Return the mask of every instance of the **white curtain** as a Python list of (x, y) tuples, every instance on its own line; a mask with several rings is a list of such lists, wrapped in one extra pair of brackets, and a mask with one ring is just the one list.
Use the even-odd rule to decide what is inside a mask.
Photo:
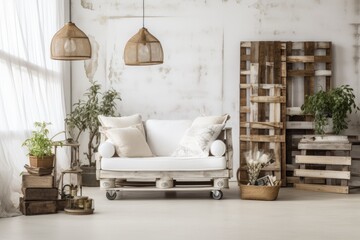
[(0, 217), (14, 216), (18, 214), (17, 206), (19, 194), (14, 194), (15, 192), (20, 193), (21, 183), (20, 173), (24, 170), (23, 166), (28, 162), (26, 149), (21, 147), (22, 142), (29, 136), (35, 121), (42, 121), (51, 122), (50, 131), (51, 135), (64, 130), (65, 106), (63, 87), (63, 76), (64, 62), (50, 60), (50, 44), (52, 36), (64, 24), (64, 0), (0, 0)]

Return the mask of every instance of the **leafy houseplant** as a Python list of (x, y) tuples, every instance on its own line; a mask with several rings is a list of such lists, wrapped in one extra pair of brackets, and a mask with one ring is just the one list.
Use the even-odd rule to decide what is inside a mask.
[(72, 132), (77, 131), (76, 136), (74, 139), (77, 143), (82, 133), (88, 131), (89, 135), (87, 147), (87, 152), (85, 153), (87, 160), (89, 166), (94, 166), (92, 159), (93, 155), (99, 144), (99, 129), (100, 123), (98, 119), (98, 115), (115, 116), (116, 105), (115, 100), (121, 100), (118, 92), (112, 89), (111, 89), (103, 93), (100, 92), (101, 85), (94, 81), (90, 81), (91, 85), (84, 95), (87, 98), (84, 100), (80, 100), (72, 106), (74, 107), (71, 113), (67, 115), (65, 121), (68, 126)]
[(34, 125), (37, 130), (33, 131), (31, 137), (25, 140), (22, 145), (27, 147), (29, 151), (30, 166), (35, 167), (49, 168), (53, 167), (53, 160), (54, 156), (52, 152), (53, 141), (52, 140), (57, 134), (51, 138), (48, 137), (49, 131), (47, 127), (51, 123), (41, 122), (35, 122)]
[(305, 101), (301, 108), (304, 113), (314, 115), (315, 127), (315, 133), (321, 135), (325, 134), (325, 128), (328, 124), (328, 118), (332, 118), (333, 124), (333, 130), (335, 134), (339, 134), (343, 130), (348, 128), (348, 122), (345, 120), (348, 114), (352, 113), (352, 109), (359, 110), (359, 108), (355, 102), (355, 96), (353, 93), (353, 89), (348, 85), (343, 85), (338, 87), (326, 92), (326, 91), (321, 90), (315, 94), (310, 96), (306, 96)]

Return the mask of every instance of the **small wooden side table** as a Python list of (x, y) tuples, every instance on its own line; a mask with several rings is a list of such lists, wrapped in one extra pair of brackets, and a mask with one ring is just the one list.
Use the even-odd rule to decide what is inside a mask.
[[(300, 169), (295, 169), (294, 175), (300, 177), (300, 183), (295, 184), (295, 188), (305, 190), (338, 193), (349, 193), (349, 182), (351, 174), (349, 168), (351, 165), (351, 158), (350, 153), (352, 145), (348, 140), (347, 136), (316, 136), (306, 135), (299, 143), (298, 147), (301, 151), (301, 155), (296, 155), (295, 163), (300, 164)], [(305, 183), (305, 178), (321, 178), (326, 179), (326, 185), (318, 184), (309, 184)], [(306, 154), (308, 150), (313, 150), (322, 151), (327, 154), (323, 156)], [(325, 170), (313, 169), (320, 165), (325, 166)], [(335, 151), (344, 153), (343, 154), (334, 156)], [(333, 179), (340, 180), (340, 185), (336, 184)], [(337, 166), (335, 171), (333, 166)]]
[(61, 189), (62, 191), (64, 186), (63, 183), (64, 175), (67, 174), (69, 174), (70, 176), (70, 182), (71, 180), (71, 176), (73, 174), (77, 176), (77, 186), (79, 191), (79, 195), (77, 196), (82, 196), (82, 170), (79, 168), (75, 169), (71, 169), (65, 170), (61, 172)]
[(72, 174), (76, 175), (77, 179), (76, 180), (76, 184), (79, 190), (80, 196), (82, 196), (82, 170), (80, 169), (79, 156), (79, 150), (80, 144), (77, 142), (62, 141), (60, 142), (56, 142), (54, 143), (55, 151), (55, 155), (57, 147), (70, 147), (71, 153), (71, 157), (70, 168), (61, 172), (61, 189), (62, 191), (64, 186), (63, 183), (64, 175), (69, 173), (70, 177), (70, 183), (71, 181), (71, 176)]

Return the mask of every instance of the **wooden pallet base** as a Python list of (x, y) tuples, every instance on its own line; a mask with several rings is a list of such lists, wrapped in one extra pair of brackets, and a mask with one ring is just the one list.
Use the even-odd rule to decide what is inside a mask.
[(340, 193), (347, 194), (349, 193), (349, 186), (336, 186), (328, 185), (310, 184), (305, 184), (295, 183), (294, 185), (296, 189), (313, 191), (320, 192)]

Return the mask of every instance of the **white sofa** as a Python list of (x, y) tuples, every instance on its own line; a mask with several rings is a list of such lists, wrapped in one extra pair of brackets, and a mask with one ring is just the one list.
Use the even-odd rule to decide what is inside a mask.
[[(223, 195), (221, 189), (228, 188), (228, 181), (232, 176), (232, 137), (230, 128), (224, 128), (221, 132), (217, 139), (222, 141), (226, 147), (225, 153), (220, 156), (215, 156), (211, 155), (202, 157), (175, 157), (171, 156), (186, 132), (190, 127), (193, 121), (187, 120), (148, 120), (143, 123), (147, 142), (154, 156), (150, 157), (104, 157), (98, 154), (97, 161), (97, 177), (100, 182), (100, 188), (106, 191), (106, 197), (110, 200), (115, 199), (118, 191), (209, 191), (211, 195), (214, 199), (221, 199)], [(103, 133), (101, 141), (105, 140)]]

